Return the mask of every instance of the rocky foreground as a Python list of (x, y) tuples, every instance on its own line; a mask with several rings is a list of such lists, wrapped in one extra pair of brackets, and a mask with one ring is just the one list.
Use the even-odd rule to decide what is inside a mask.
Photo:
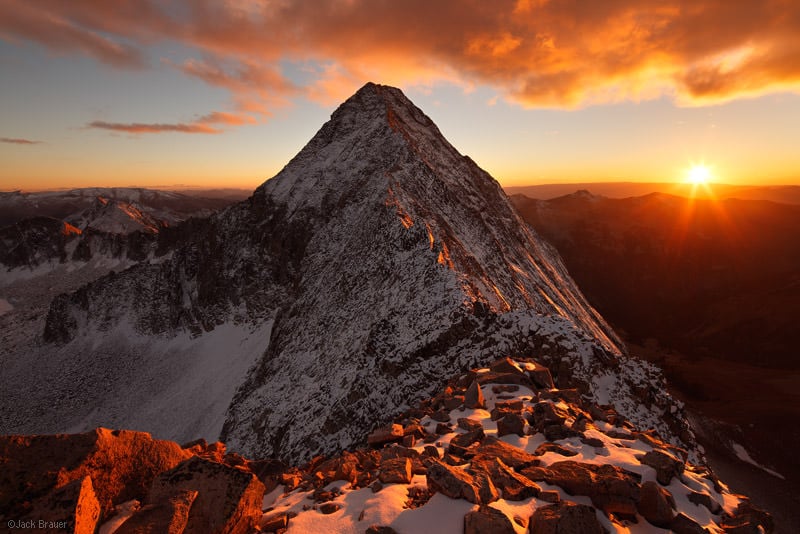
[(195, 442), (183, 445), (154, 439), (147, 433), (99, 428), (80, 435), (0, 436), (0, 519), (4, 529), (33, 528), (38, 532), (113, 533), (209, 533), (248, 534), (254, 532), (431, 533), (542, 533), (661, 532), (663, 528), (678, 533), (773, 532), (771, 515), (752, 506), (746, 497), (730, 493), (708, 468), (688, 463), (686, 451), (663, 442), (655, 432), (638, 431), (610, 407), (587, 403), (576, 390), (555, 389), (548, 369), (532, 361), (504, 359), (451, 381), (442, 393), (399, 416), (391, 426), (372, 431), (366, 447), (330, 458), (318, 457), (301, 467), (290, 467), (277, 460), (251, 460), (227, 451), (222, 443)]

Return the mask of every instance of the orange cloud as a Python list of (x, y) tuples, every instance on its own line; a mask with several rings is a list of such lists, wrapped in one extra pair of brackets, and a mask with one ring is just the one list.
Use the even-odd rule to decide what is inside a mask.
[(213, 112), (198, 119), (195, 123), (204, 124), (217, 124), (234, 125), (253, 124), (257, 122), (255, 118), (247, 115), (227, 113), (228, 112)]
[(42, 142), (38, 141), (30, 140), (22, 138), (14, 138), (0, 137), (0, 142), (4, 143), (15, 144), (30, 145), (35, 144), (39, 144)]
[(217, 125), (236, 126), (257, 123), (256, 119), (249, 115), (215, 111), (200, 117), (193, 121), (182, 123), (117, 123), (102, 121), (93, 121), (85, 126), (89, 128), (109, 130), (137, 134), (168, 133), (215, 134), (222, 133), (223, 130), (210, 125)]
[[(127, 67), (142, 61), (140, 51), (157, 42), (176, 41), (194, 51), (194, 57), (176, 65), (185, 74), (230, 91), (237, 110), (264, 113), (302, 94), (319, 101), (356, 88), (368, 78), (384, 83), (407, 84), (452, 81), (466, 86), (489, 84), (510, 99), (529, 106), (567, 107), (629, 99), (638, 100), (667, 95), (685, 104), (713, 102), (780, 90), (798, 91), (800, 81), (800, 3), (790, 0), (620, 0), (601, 2), (530, 0), (450, 0), (279, 2), (188, 0), (172, 3), (88, 0), (80, 2), (0, 0), (0, 31), (5, 35), (42, 42), (47, 46), (87, 53), (107, 63)], [(316, 77), (298, 87), (285, 73), (285, 63), (323, 65)]]
[(164, 133), (169, 132), (187, 133), (214, 134), (220, 133), (223, 131), (204, 124), (198, 123), (185, 123), (170, 124), (148, 123), (111, 123), (103, 121), (94, 121), (86, 125), (91, 128), (124, 132), (134, 134)]
[(47, 10), (43, 4), (3, 0), (0, 4), (0, 34), (10, 38), (20, 38), (39, 42), (54, 52), (61, 53), (68, 51), (83, 52), (105, 63), (118, 67), (142, 67), (144, 63), (143, 56), (139, 50), (133, 46), (104, 37), (94, 28), (81, 26), (67, 16), (60, 16), (57, 10)]

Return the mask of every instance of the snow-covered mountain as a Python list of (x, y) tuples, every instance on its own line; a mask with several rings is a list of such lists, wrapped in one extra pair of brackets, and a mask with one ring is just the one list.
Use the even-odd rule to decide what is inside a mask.
[(177, 440), (221, 436), (231, 449), (256, 457), (275, 455), (296, 461), (320, 452), (332, 453), (359, 442), (367, 431), (440, 387), (446, 377), (504, 355), (534, 355), (549, 365), (560, 387), (573, 387), (601, 404), (613, 403), (621, 414), (646, 428), (658, 428), (667, 439), (692, 443), (679, 406), (670, 398), (656, 369), (625, 356), (613, 331), (586, 302), (555, 252), (522, 221), (495, 180), (446, 141), (432, 121), (397, 89), (368, 83), (337, 109), (319, 132), (279, 174), (258, 188), (250, 198), (207, 219), (186, 222), (158, 241), (159, 262), (145, 261), (54, 299), (39, 346), (0, 354), (5, 373), (0, 378), (0, 432), (47, 432), (85, 429), (100, 425), (134, 428)]
[(74, 225), (73, 217), (95, 205), (98, 197), (123, 203), (134, 204), (154, 218), (172, 225), (176, 224), (192, 216), (209, 216), (214, 212), (232, 203), (231, 198), (211, 197), (212, 191), (198, 191), (199, 195), (185, 194), (180, 192), (132, 187), (93, 187), (67, 190), (28, 192), (18, 191), (0, 192), (0, 228), (34, 216), (43, 216), (66, 220)]

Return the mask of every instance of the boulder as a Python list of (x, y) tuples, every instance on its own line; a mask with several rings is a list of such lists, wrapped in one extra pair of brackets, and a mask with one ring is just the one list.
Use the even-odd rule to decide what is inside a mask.
[(554, 504), (537, 508), (530, 520), (529, 527), (529, 534), (564, 534), (568, 533), (583, 534), (606, 534), (606, 530), (601, 524), (594, 507), (565, 501)]
[(515, 434), (521, 437), (524, 435), (524, 427), (526, 423), (525, 419), (517, 413), (510, 413), (497, 420), (497, 435), (502, 436), (511, 434)]
[(502, 498), (513, 501), (518, 501), (538, 496), (541, 491), (540, 487), (529, 479), (517, 473), (504, 464), (501, 459), (495, 458), (491, 459), (486, 457), (472, 460), (470, 469), (473, 473), (482, 472), (486, 474), (492, 481), (495, 487), (500, 488), (502, 494)]
[(674, 476), (679, 476), (684, 470), (684, 462), (666, 451), (657, 449), (654, 449), (643, 455), (637, 457), (642, 464), (647, 465), (655, 469), (658, 482), (664, 485), (668, 485)]
[(441, 422), (439, 423), (438, 423), (435, 430), (435, 434), (441, 436), (441, 435), (445, 435), (453, 432), (453, 430), (449, 423), (445, 423)]
[(247, 534), (259, 523), (261, 518), (261, 508), (264, 492), (264, 485), (252, 473), (199, 457), (194, 457), (163, 473), (154, 480), (147, 504), (156, 504), (164, 502), (180, 491), (196, 491), (198, 494), (191, 507), (186, 528), (187, 532), (203, 532), (225, 534)]
[(550, 370), (546, 367), (537, 363), (533, 363), (533, 368), (532, 370), (530, 362), (527, 367), (527, 373), (529, 378), (533, 385), (540, 389), (553, 389), (555, 386)]
[(490, 435), (485, 437), (481, 444), (475, 450), (475, 459), (488, 458), (488, 459), (499, 458), (506, 465), (518, 471), (523, 468), (540, 464), (539, 460), (534, 456), (517, 447), (508, 444), (500, 440), (494, 436)]
[(336, 512), (341, 509), (341, 505), (337, 503), (329, 502), (320, 505), (318, 509), (323, 514), (328, 515)]
[(379, 447), (387, 443), (400, 441), (403, 437), (403, 427), (398, 424), (393, 424), (386, 427), (379, 428), (370, 433), (367, 439), (368, 445), (375, 447)]
[(143, 501), (155, 477), (160, 473), (174, 467), (193, 454), (173, 442), (153, 439), (149, 433), (100, 428), (86, 433), (26, 436), (0, 436), (0, 456), (3, 460), (3, 467), (0, 471), (0, 510), (4, 510), (7, 517), (20, 517), (25, 514), (28, 504), (73, 481), (91, 477), (93, 489), (103, 515), (110, 513), (116, 504), (135, 499)]
[(688, 495), (688, 500), (694, 504), (703, 506), (709, 510), (713, 514), (719, 514), (722, 510), (722, 505), (706, 493), (701, 493), (692, 491)]
[(631, 473), (612, 465), (598, 465), (567, 460), (553, 463), (546, 468), (530, 467), (522, 470), (521, 474), (535, 481), (544, 481), (549, 484), (558, 485), (571, 495), (584, 495), (590, 497), (593, 504), (607, 513), (623, 514), (629, 516), (636, 516), (636, 504), (640, 499), (639, 475)]
[(432, 492), (437, 492), (454, 499), (463, 498), (475, 504), (487, 504), (499, 498), (498, 492), (488, 476), (481, 473), (474, 476), (459, 468), (448, 465), (438, 460), (432, 459), (426, 474), (428, 488)]
[(530, 424), (538, 430), (543, 431), (546, 426), (555, 424), (562, 425), (567, 419), (567, 414), (550, 402), (541, 401), (533, 405)]
[(471, 511), (464, 516), (464, 534), (485, 534), (489, 533), (496, 534), (515, 534), (515, 529), (510, 519), (501, 511), (486, 505), (481, 505), (478, 510)]
[(637, 506), (639, 513), (651, 524), (658, 527), (668, 529), (675, 515), (675, 502), (673, 497), (669, 492), (654, 481), (648, 481), (642, 484), (640, 494), (640, 500)]
[(489, 372), (479, 373), (476, 378), (477, 382), (482, 385), (487, 384), (509, 384), (530, 386), (530, 380), (525, 374), (511, 373), (498, 373), (490, 370)]
[(412, 479), (412, 463), (410, 459), (406, 457), (388, 459), (380, 464), (379, 480), (384, 484), (391, 483), (409, 484)]
[(464, 407), (472, 409), (481, 409), (485, 408), (485, 400), (480, 386), (477, 380), (474, 380), (467, 389), (465, 394)]
[(182, 534), (186, 528), (191, 508), (199, 492), (188, 490), (179, 490), (167, 499), (161, 502), (147, 505), (141, 508), (121, 525), (114, 533), (118, 534)]
[(264, 516), (260, 523), (260, 531), (267, 533), (274, 533), (287, 528), (289, 521), (289, 515), (285, 512), (280, 512), (273, 514)]
[(526, 372), (519, 365), (509, 358), (506, 357), (492, 362), (489, 366), (490, 371), (500, 374), (515, 374), (523, 376)]
[(551, 452), (567, 457), (576, 456), (578, 453), (572, 450), (566, 448), (560, 445), (555, 443), (546, 442), (539, 445), (533, 454), (536, 456), (540, 456), (546, 453)]
[(78, 534), (94, 534), (100, 517), (101, 509), (94, 490), (91, 477), (86, 476), (80, 479), (70, 482), (53, 490), (47, 495), (33, 503), (29, 513), (23, 519), (33, 520), (36, 525), (46, 524), (45, 528), (36, 528), (36, 532), (64, 532), (69, 531)]
[(774, 522), (772, 517), (769, 513), (754, 506), (750, 501), (745, 499), (738, 506), (732, 516), (725, 516), (720, 524), (726, 533), (745, 534), (762, 532), (769, 534), (774, 531)]
[(483, 428), (481, 422), (477, 420), (466, 418), (458, 418), (457, 423), (458, 427), (468, 432), (474, 431)]
[(254, 473), (265, 486), (265, 491), (270, 492), (278, 485), (280, 477), (289, 468), (284, 462), (275, 459), (265, 459), (267, 460), (247, 461), (247, 468)]
[(692, 519), (682, 513), (680, 513), (675, 516), (670, 525), (669, 528), (674, 534), (708, 534), (708, 531), (702, 527)]
[(456, 435), (451, 439), (450, 444), (465, 448), (469, 447), (472, 443), (481, 442), (485, 438), (484, 429), (481, 427), (473, 431)]

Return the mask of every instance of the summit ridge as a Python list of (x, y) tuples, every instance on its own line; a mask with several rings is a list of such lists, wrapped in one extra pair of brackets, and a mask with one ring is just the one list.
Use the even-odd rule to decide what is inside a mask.
[[(232, 450), (257, 458), (272, 456), (299, 461), (352, 446), (390, 414), (404, 410), (442, 386), (445, 377), (503, 356), (535, 356), (552, 369), (558, 387), (573, 389), (601, 404), (613, 404), (621, 414), (646, 428), (657, 428), (669, 441), (692, 448), (692, 436), (679, 405), (670, 397), (656, 368), (625, 356), (614, 332), (582, 296), (554, 249), (523, 222), (496, 181), (473, 161), (458, 152), (423, 112), (398, 89), (368, 83), (334, 111), (330, 119), (279, 173), (259, 186), (250, 198), (205, 219), (193, 219), (159, 234), (155, 255), (119, 273), (113, 273), (53, 300), (36, 347), (0, 356), (9, 366), (0, 381), (15, 380), (15, 388), (1, 387), (3, 432), (79, 431), (102, 425), (142, 429), (166, 439), (222, 438)], [(7, 406), (20, 406), (34, 418), (22, 418)], [(47, 362), (32, 376), (31, 361)]]

